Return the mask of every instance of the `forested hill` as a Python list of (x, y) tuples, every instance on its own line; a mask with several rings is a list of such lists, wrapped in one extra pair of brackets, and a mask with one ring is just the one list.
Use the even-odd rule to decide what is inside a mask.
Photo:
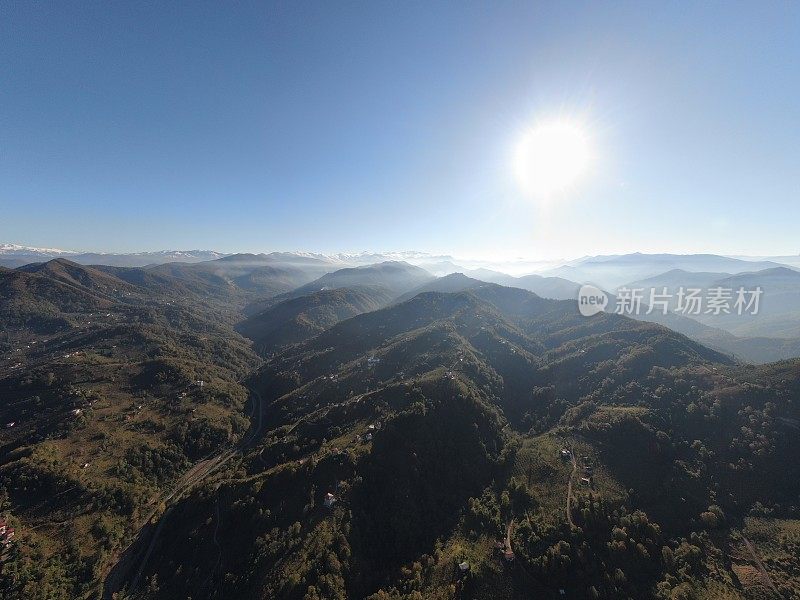
[(284, 300), (247, 318), (236, 326), (236, 330), (254, 342), (254, 348), (259, 352), (269, 354), (282, 347), (305, 340), (350, 317), (377, 309), (389, 303), (393, 296), (390, 290), (382, 286), (357, 286), (351, 287), (317, 291), (294, 298)]
[[(84, 267), (64, 261), (0, 273), (4, 350), (0, 380), (0, 509), (17, 536), (3, 556), (0, 586), (6, 598), (43, 600), (85, 598), (381, 599), (456, 598), (731, 598), (796, 597), (800, 432), (800, 361), (756, 367), (739, 364), (662, 326), (610, 314), (581, 317), (572, 301), (547, 300), (525, 290), (481, 283), (464, 292), (425, 291), (401, 302), (384, 286), (354, 286), (269, 297), (235, 274), (242, 269), (265, 276), (264, 265), (244, 257), (220, 273)], [(246, 319), (241, 308), (260, 297), (270, 306)]]
[[(494, 287), (487, 293), (424, 293), (404, 303), (351, 318), (272, 357), (251, 381), (264, 400), (270, 432), (243, 458), (234, 476), (222, 476), (181, 502), (181, 517), (169, 520), (148, 574), (158, 585), (152, 597), (165, 599), (190, 589), (192, 597), (259, 598), (490, 598), (567, 597), (664, 598), (756, 597), (770, 586), (759, 577), (745, 578), (753, 563), (743, 536), (756, 537), (761, 544), (766, 523), (789, 537), (771, 552), (786, 562), (771, 569), (772, 584), (790, 598), (797, 583), (791, 555), (800, 470), (796, 462), (800, 362), (788, 362), (765, 367), (744, 367), (662, 327), (607, 314), (588, 319), (575, 315), (574, 304), (543, 300), (527, 292)], [(502, 547), (508, 534), (515, 560), (505, 560)], [(180, 548), (197, 547), (191, 557)]]

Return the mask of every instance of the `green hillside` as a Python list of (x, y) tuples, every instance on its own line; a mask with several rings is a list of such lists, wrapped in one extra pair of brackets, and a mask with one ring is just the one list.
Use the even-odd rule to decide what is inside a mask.
[[(167, 523), (145, 571), (149, 597), (300, 598), (495, 598), (560, 597), (641, 598), (749, 596), (751, 590), (737, 578), (735, 546), (748, 514), (797, 519), (796, 429), (800, 366), (796, 362), (758, 368), (735, 366), (724, 357), (662, 327), (607, 314), (583, 320), (568, 303), (545, 301), (523, 291), (498, 289), (487, 299), (471, 294), (422, 294), (407, 302), (347, 320), (270, 358), (250, 383), (263, 397), (269, 430), (226, 474), (217, 475), (183, 500)], [(509, 534), (515, 560), (508, 563), (494, 546)], [(576, 462), (559, 458), (562, 448), (570, 449)], [(328, 493), (336, 497), (331, 509), (323, 505)], [(466, 561), (470, 569), (463, 575), (456, 564)], [(181, 548), (199, 548), (190, 557)]]
[(376, 309), (388, 303), (393, 295), (387, 288), (375, 286), (371, 287), (361, 286), (357, 287), (317, 291), (310, 294), (288, 299), (249, 317), (237, 325), (237, 331), (253, 341), (255, 349), (262, 353), (269, 354), (282, 347), (305, 340), (331, 327), (342, 320)]
[(364, 287), (324, 290), (283, 299), (253, 317), (239, 313), (250, 295), (237, 285), (228, 301), (196, 281), (149, 269), (87, 268), (62, 263), (0, 274), (6, 309), (0, 422), (14, 425), (0, 430), (0, 508), (19, 536), (3, 560), (0, 584), (8, 599), (172, 598), (371, 598), (761, 598), (777, 589), (782, 598), (797, 597), (793, 533), (798, 521), (800, 362), (790, 361), (757, 367), (741, 365), (662, 326), (604, 313), (584, 319), (571, 301), (547, 300), (525, 290), (485, 283), (454, 294), (421, 290), (406, 302), (390, 304), (393, 291)]

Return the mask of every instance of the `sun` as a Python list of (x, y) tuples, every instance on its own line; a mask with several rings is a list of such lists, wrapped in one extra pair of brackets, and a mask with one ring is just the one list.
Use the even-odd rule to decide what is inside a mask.
[(589, 138), (585, 130), (578, 123), (566, 120), (554, 120), (537, 123), (525, 132), (519, 140), (514, 152), (513, 164), (515, 177), (522, 190), (530, 196), (546, 200), (563, 193), (574, 187), (586, 176), (591, 160), (591, 148)]

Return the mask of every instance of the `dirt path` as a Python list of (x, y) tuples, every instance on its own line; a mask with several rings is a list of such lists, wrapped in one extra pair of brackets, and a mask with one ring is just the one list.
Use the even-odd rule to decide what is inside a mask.
[(513, 552), (511, 540), (513, 528), (514, 520), (512, 519), (509, 523), (507, 527), (505, 542), (506, 547), (507, 551), (514, 553)]
[(573, 479), (577, 470), (577, 462), (575, 458), (574, 450), (570, 450), (572, 465), (572, 470), (570, 474), (568, 482), (565, 507), (567, 519), (571, 527), (575, 527), (572, 517), (571, 511)]
[(758, 556), (754, 548), (749, 539), (742, 535), (742, 538), (748, 551), (755, 562), (765, 584), (777, 593), (778, 591), (762, 562)]

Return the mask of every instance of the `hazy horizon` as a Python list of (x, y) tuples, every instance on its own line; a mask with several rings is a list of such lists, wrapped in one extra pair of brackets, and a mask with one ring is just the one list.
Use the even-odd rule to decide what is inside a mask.
[(398, 249), (372, 249), (368, 248), (325, 251), (313, 248), (295, 247), (249, 249), (229, 251), (215, 247), (156, 247), (138, 250), (124, 251), (116, 251), (103, 248), (57, 248), (52, 246), (36, 246), (9, 241), (0, 241), (0, 252), (22, 251), (26, 250), (70, 254), (152, 254), (174, 252), (207, 252), (228, 256), (236, 254), (253, 254), (290, 253), (302, 255), (313, 255), (329, 257), (351, 257), (375, 255), (392, 256), (415, 255), (421, 259), (448, 259), (472, 261), (489, 261), (526, 262), (563, 264), (584, 259), (632, 255), (639, 254), (644, 256), (671, 255), (679, 256), (710, 255), (747, 260), (756, 260), (800, 257), (800, 252), (783, 254), (728, 254), (720, 252), (683, 252), (659, 251), (647, 252), (636, 250), (629, 252), (612, 252), (548, 258), (533, 256), (512, 255), (502, 256), (490, 253), (480, 254), (435, 253), (417, 249), (404, 248)]

